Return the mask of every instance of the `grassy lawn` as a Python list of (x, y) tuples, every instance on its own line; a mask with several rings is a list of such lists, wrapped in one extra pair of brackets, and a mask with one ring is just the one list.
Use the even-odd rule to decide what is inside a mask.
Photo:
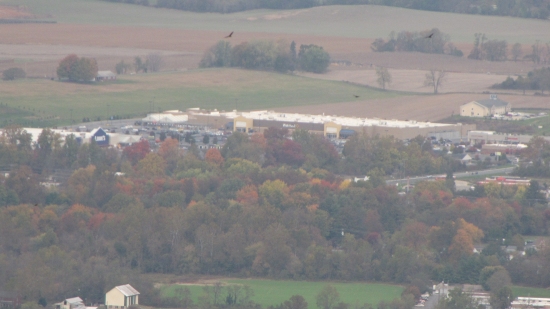
[(550, 291), (549, 289), (539, 288), (525, 287), (517, 286), (513, 286), (512, 289), (514, 298), (515, 297), (520, 297), (518, 296), (525, 297), (547, 298), (550, 298)]
[(27, 110), (15, 107), (13, 105), (0, 102), (0, 127), (8, 126), (14, 124), (18, 124), (26, 126), (50, 126), (54, 125), (57, 121), (54, 116), (47, 119), (37, 112), (32, 112), (32, 110)]
[[(479, 130), (483, 130), (513, 132), (520, 134), (535, 135), (550, 135), (550, 115), (524, 120), (500, 120), (480, 118), (464, 117), (456, 115), (440, 120), (441, 122), (460, 123), (475, 123)], [(548, 112), (547, 110), (531, 109), (525, 109), (519, 110), (518, 111), (537, 113), (543, 111)]]
[(531, 119), (518, 121), (518, 125), (529, 125), (533, 127), (536, 133), (534, 134), (539, 135), (550, 135), (550, 116), (546, 115), (548, 116), (539, 117)]
[(32, 111), (45, 118), (60, 117), (55, 120), (59, 125), (69, 123), (71, 119), (78, 121), (84, 117), (105, 119), (111, 115), (139, 117), (152, 110), (159, 110), (175, 109), (184, 110), (190, 107), (198, 107), (222, 110), (237, 110), (265, 109), (279, 107), (343, 102), (354, 100), (353, 94), (359, 95), (364, 99), (376, 99), (400, 96), (400, 94), (380, 91), (373, 89), (340, 82), (328, 81), (296, 76), (264, 72), (233, 69), (211, 69), (191, 71), (120, 76), (116, 83), (80, 84), (47, 80), (28, 79), (9, 82), (0, 82), (0, 103), (23, 110)]
[[(271, 305), (277, 305), (288, 299), (293, 295), (302, 295), (306, 300), (310, 308), (315, 309), (317, 308), (315, 299), (317, 295), (327, 283), (323, 282), (291, 281), (259, 280), (257, 279), (233, 279), (221, 281), (230, 284), (241, 284), (250, 286), (254, 291), (254, 295), (253, 300), (265, 307)], [(367, 283), (330, 283), (339, 291), (341, 301), (353, 304), (357, 302), (360, 304), (369, 303), (375, 306), (382, 300), (388, 301), (399, 297), (404, 287), (394, 285)], [(189, 285), (194, 301), (202, 294), (202, 286)], [(163, 287), (162, 292), (164, 296), (173, 296), (176, 285), (168, 285)], [(225, 290), (221, 295), (225, 295)]]

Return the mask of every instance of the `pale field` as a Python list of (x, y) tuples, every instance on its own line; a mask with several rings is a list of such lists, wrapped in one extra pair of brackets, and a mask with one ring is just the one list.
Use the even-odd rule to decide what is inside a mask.
[[(508, 76), (489, 74), (462, 73), (452, 72), (446, 72), (443, 83), (437, 92), (442, 93), (471, 92), (477, 93), (485, 91), (489, 91), (489, 86), (501, 82)], [(392, 77), (392, 83), (385, 88), (388, 90), (395, 90), (408, 92), (425, 93), (433, 93), (433, 87), (423, 85), (426, 78), (427, 71), (419, 70), (410, 70), (390, 69), (388, 70)], [(365, 69), (361, 70), (332, 70), (322, 75), (307, 73), (302, 73), (299, 75), (337, 81), (343, 81), (375, 87), (379, 87), (375, 69)], [(491, 92), (496, 92), (492, 89)]]
[[(339, 115), (355, 117), (367, 117), (372, 118), (408, 120), (426, 121), (435, 122), (455, 114), (459, 114), (459, 109), (460, 105), (476, 100), (488, 99), (489, 94), (442, 94), (438, 95), (414, 95), (392, 98), (365, 100), (360, 98), (355, 101), (342, 102), (326, 104), (319, 104), (307, 106), (283, 107), (275, 109), (279, 111), (301, 113)], [(497, 96), (503, 100), (511, 103), (512, 108), (550, 108), (550, 98), (530, 95), (501, 95)]]

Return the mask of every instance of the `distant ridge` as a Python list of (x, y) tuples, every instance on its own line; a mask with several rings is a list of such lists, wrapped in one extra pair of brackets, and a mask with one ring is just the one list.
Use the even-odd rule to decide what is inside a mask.
[[(454, 3), (451, 1), (432, 1), (416, 0), (402, 1), (384, 0), (380, 1), (364, 0), (330, 0), (326, 1), (316, 0), (294, 0), (280, 1), (246, 0), (241, 1), (230, 4), (225, 0), (211, 0), (208, 4), (194, 0), (157, 0), (155, 7), (167, 8), (174, 9), (197, 12), (206, 12), (231, 13), (257, 9), (274, 9), (278, 10), (293, 9), (302, 9), (320, 6), (335, 5), (368, 5), (373, 4), (394, 7), (399, 7), (417, 10), (479, 15), (507, 16), (525, 18), (544, 19), (548, 19), (550, 15), (550, 0), (541, 0), (536, 3), (527, 3), (527, 1), (523, 1), (510, 5), (482, 5), (473, 0), (457, 1)], [(127, 3), (147, 6), (151, 6), (149, 0), (135, 0), (131, 2), (124, 0), (102, 0), (109, 2)]]
[(53, 24), (58, 22), (54, 20), (41, 20), (23, 19), (0, 19), (0, 24), (28, 24), (32, 23), (33, 24)]

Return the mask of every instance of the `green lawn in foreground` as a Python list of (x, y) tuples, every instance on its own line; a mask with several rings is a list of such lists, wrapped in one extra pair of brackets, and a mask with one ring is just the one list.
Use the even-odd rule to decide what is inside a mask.
[[(308, 303), (309, 308), (313, 309), (317, 308), (315, 299), (318, 294), (328, 282), (291, 281), (262, 280), (256, 279), (232, 279), (221, 281), (231, 284), (241, 284), (250, 286), (254, 291), (253, 300), (265, 307), (271, 305), (277, 305), (288, 299), (293, 295), (302, 295)], [(369, 303), (376, 306), (382, 300), (388, 301), (400, 297), (404, 287), (393, 285), (381, 284), (373, 283), (330, 283), (337, 289), (340, 295), (340, 300), (354, 305), (357, 301), (360, 304)], [(195, 303), (198, 296), (202, 294), (202, 286), (187, 286), (191, 291)], [(166, 296), (173, 296), (176, 285), (170, 285), (163, 288), (162, 293)], [(225, 290), (222, 295), (225, 297)]]
[(513, 286), (512, 289), (514, 298), (515, 297), (527, 297), (546, 298), (550, 298), (550, 290), (548, 289), (541, 288), (525, 287), (517, 286)]
[(47, 80), (30, 79), (10, 82), (0, 82), (0, 103), (24, 110), (34, 110), (44, 118), (55, 116), (59, 125), (70, 123), (71, 117), (78, 122), (84, 117), (105, 119), (111, 115), (138, 117), (143, 116), (152, 109), (156, 111), (171, 109), (185, 110), (191, 107), (224, 110), (234, 110), (268, 109), (278, 107), (332, 103), (356, 100), (353, 95), (359, 95), (362, 100), (386, 98), (400, 96), (400, 94), (334, 81), (327, 81), (291, 75), (234, 69), (210, 69), (193, 71), (119, 76), (118, 83), (86, 85)]

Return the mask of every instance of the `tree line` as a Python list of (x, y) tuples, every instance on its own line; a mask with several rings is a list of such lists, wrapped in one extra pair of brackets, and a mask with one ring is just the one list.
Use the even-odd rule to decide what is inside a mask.
[(437, 27), (429, 30), (425, 30), (420, 32), (402, 31), (396, 34), (395, 32), (391, 32), (387, 41), (381, 38), (377, 38), (371, 45), (371, 49), (376, 52), (392, 52), (396, 51), (429, 53), (442, 54), (447, 54), (461, 57), (464, 54), (450, 42), (450, 38), (448, 34), (442, 33)]
[[(430, 171), (447, 161), (433, 156), (427, 144), (413, 141), (406, 150), (396, 140), (359, 134), (347, 142), (344, 151), (345, 160), (350, 160), (349, 171), (367, 172), (369, 181), (352, 182), (330, 172), (340, 159), (334, 148), (321, 137), (302, 131), (293, 132), (292, 141), (286, 131), (272, 128), (256, 135), (233, 133), (221, 151), (212, 148), (202, 155), (195, 146), (183, 153), (177, 140), (167, 137), (154, 153), (146, 140), (122, 150), (99, 148), (95, 143), (81, 144), (69, 136), (63, 144), (50, 130), (43, 130), (36, 147), (31, 147), (30, 136), (19, 128), (10, 128), (0, 142), (0, 166), (13, 166), (9, 176), (0, 175), (0, 289), (19, 291), (27, 301), (36, 302), (42, 298), (49, 303), (76, 294), (92, 302), (101, 302), (106, 291), (116, 284), (131, 283), (141, 292), (140, 303), (159, 307), (165, 301), (149, 279), (141, 275), (149, 273), (200, 274), (319, 280), (374, 281), (404, 283), (409, 291), (428, 291), (431, 280), (459, 283), (487, 284), (497, 272), (506, 273), (514, 284), (545, 286), (550, 284), (550, 249), (529, 250), (511, 260), (501, 245), (514, 245), (523, 250), (526, 235), (549, 235), (550, 214), (534, 181), (530, 187), (492, 185), (478, 186), (472, 196), (461, 196), (455, 192), (452, 175), (446, 180), (419, 183), (407, 196), (400, 196), (394, 186), (386, 186), (383, 176), (393, 172)], [(71, 167), (72, 173), (63, 185), (51, 190), (42, 187), (40, 173), (46, 175), (56, 167)], [(473, 245), (482, 242), (488, 244), (481, 254), (473, 254)], [(397, 159), (406, 154), (406, 161)]]
[[(550, 0), (530, 1), (500, 0), (496, 1), (461, 0), (365, 0), (290, 0), (280, 1), (258, 0), (249, 0), (241, 1), (233, 0), (229, 1), (223, 0), (157, 0), (155, 7), (176, 9), (199, 12), (210, 12), (229, 13), (263, 8), (270, 9), (296, 9), (327, 5), (364, 5), (368, 4), (401, 7), (420, 10), (469, 14), (507, 16), (526, 18), (547, 19), (550, 15)], [(149, 6), (150, 2), (147, 0), (104, 0), (104, 1), (136, 4)]]
[(202, 67), (240, 67), (248, 69), (267, 70), (272, 70), (284, 73), (298, 69), (309, 72), (320, 73), (325, 72), (330, 63), (330, 55), (322, 47), (315, 45), (301, 45), (297, 53), (295, 41), (289, 45), (284, 41), (272, 42), (274, 41), (259, 41), (245, 42), (232, 47), (228, 41), (220, 41), (205, 52), (199, 66)]
[(516, 79), (509, 76), (501, 83), (496, 84), (491, 87), (497, 89), (512, 89), (521, 90), (525, 93), (526, 90), (541, 90), (541, 94), (544, 94), (544, 91), (550, 90), (550, 66), (545, 68), (535, 69), (529, 72), (526, 77), (521, 76), (517, 76)]
[[(376, 52), (416, 52), (442, 54), (446, 54), (461, 57), (463, 56), (463, 52), (455, 47), (450, 41), (449, 35), (443, 33), (437, 28), (418, 32), (404, 31), (397, 33), (391, 32), (387, 40), (378, 37), (371, 45), (371, 49)], [(476, 33), (474, 36), (474, 46), (467, 57), (474, 60), (503, 61), (511, 60), (516, 61), (520, 60), (527, 61), (532, 61), (536, 64), (547, 64), (550, 60), (550, 43), (543, 44), (537, 40), (531, 47), (531, 53), (525, 55), (521, 43), (514, 43), (509, 50), (507, 40), (491, 40), (483, 33)]]

